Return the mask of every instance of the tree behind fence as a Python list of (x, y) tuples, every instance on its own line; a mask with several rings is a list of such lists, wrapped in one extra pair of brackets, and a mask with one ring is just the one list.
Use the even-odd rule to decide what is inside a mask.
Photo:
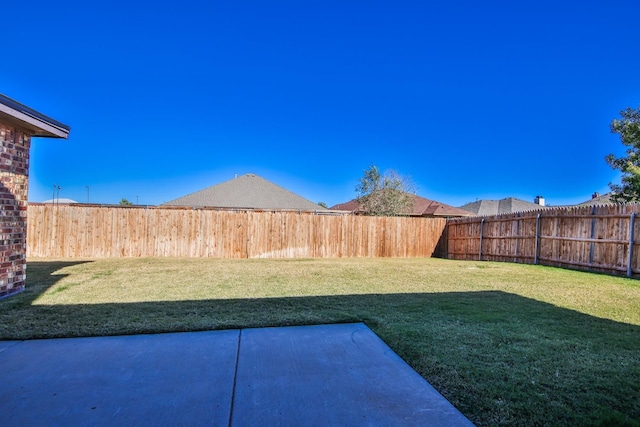
[(503, 215), (492, 217), (478, 217), (449, 220), (446, 227), (447, 257), (453, 259), (504, 261), (565, 267), (632, 276), (640, 274), (640, 257), (638, 253), (639, 224), (635, 217), (640, 210), (640, 204), (613, 205), (560, 208)]
[(61, 206), (31, 204), (28, 210), (27, 256), (66, 258), (149, 257), (284, 258), (311, 257), (431, 257), (447, 222), (443, 219), (433, 218), (380, 217), (320, 215), (309, 213), (287, 212), (223, 211), (202, 209), (72, 206)]

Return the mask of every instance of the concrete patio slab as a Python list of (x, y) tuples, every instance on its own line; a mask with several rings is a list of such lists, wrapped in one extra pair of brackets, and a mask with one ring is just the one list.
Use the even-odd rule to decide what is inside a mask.
[(398, 356), (364, 324), (343, 324), (263, 329), (246, 329), (242, 331), (232, 419), (233, 425), (324, 426), (467, 426), (472, 424), (430, 385)]
[(0, 353), (16, 345), (17, 345), (22, 342), (20, 341), (0, 341)]
[(472, 424), (401, 359), (363, 323), (145, 335), (0, 342), (0, 426), (180, 425), (185, 426), (271, 426), (349, 426), (392, 425), (468, 426)]
[(239, 331), (228, 331), (88, 338), (57, 339), (26, 341), (0, 353), (0, 424), (4, 426), (93, 426), (116, 425), (154, 426), (167, 425), (209, 425), (228, 426), (231, 403)]

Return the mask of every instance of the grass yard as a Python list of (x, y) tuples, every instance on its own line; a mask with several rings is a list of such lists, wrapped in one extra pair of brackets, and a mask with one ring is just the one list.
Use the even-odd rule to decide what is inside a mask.
[(501, 263), (452, 261), (437, 259), (316, 259), (273, 260), (151, 259), (61, 260), (29, 259), (27, 291), (0, 301), (0, 339), (17, 339), (146, 333), (363, 321), (473, 422), (480, 425), (640, 425), (640, 281), (544, 267)]

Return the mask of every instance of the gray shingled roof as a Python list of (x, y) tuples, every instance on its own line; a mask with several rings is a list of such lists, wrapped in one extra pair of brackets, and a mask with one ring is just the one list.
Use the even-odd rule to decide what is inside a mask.
[(503, 214), (526, 211), (547, 209), (546, 207), (519, 199), (511, 197), (499, 200), (481, 200), (463, 205), (459, 208), (469, 211), (479, 216), (486, 216)]
[(602, 195), (595, 193), (590, 200), (586, 201), (582, 203), (578, 204), (578, 206), (584, 206), (603, 205), (614, 204), (614, 203), (611, 199), (612, 195), (614, 194), (610, 192)]
[(267, 209), (302, 210), (306, 211), (327, 210), (323, 207), (254, 174), (247, 174), (165, 203), (161, 206), (178, 206), (246, 209)]

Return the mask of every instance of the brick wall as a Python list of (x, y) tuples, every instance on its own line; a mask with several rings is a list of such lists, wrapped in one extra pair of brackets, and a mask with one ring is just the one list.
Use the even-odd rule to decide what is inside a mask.
[(27, 212), (29, 153), (31, 141), (30, 133), (5, 123), (0, 123), (0, 141), (2, 145), (0, 149), (0, 298), (22, 291), (25, 285)]

